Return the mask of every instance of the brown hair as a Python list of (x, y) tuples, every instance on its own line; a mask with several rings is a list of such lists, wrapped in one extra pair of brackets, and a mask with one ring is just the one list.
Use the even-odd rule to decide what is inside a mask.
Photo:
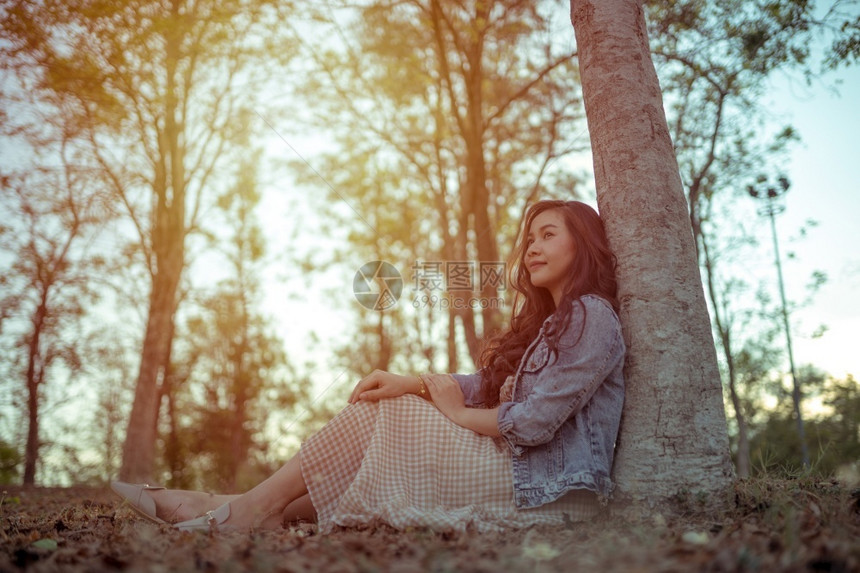
[[(584, 310), (580, 297), (591, 293), (606, 299), (617, 312), (618, 307), (615, 271), (616, 259), (609, 247), (602, 220), (594, 209), (579, 201), (544, 200), (530, 205), (524, 218), (517, 243), (510, 259), (509, 284), (516, 290), (509, 330), (492, 339), (481, 355), (481, 362), (484, 368), (481, 392), (484, 402), (494, 406), (498, 404), (499, 391), (506, 378), (514, 373), (529, 344), (536, 338), (545, 319), (554, 313), (555, 317), (547, 332), (549, 349), (556, 354), (558, 349), (558, 340), (569, 324), (574, 301), (578, 301)], [(557, 210), (562, 216), (574, 242), (574, 256), (559, 306), (555, 308), (552, 296), (546, 288), (533, 286), (524, 260), (528, 249), (527, 237), (532, 222), (536, 216), (548, 210)]]

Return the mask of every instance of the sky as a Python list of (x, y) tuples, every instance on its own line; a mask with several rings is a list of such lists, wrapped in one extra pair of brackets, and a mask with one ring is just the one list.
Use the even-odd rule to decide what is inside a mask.
[[(837, 95), (826, 87), (818, 84), (811, 88), (783, 80), (775, 82), (770, 95), (774, 111), (789, 120), (799, 131), (802, 141), (793, 151), (785, 169), (793, 184), (784, 198), (785, 211), (776, 218), (781, 253), (795, 252), (794, 259), (784, 260), (786, 298), (797, 300), (804, 298), (804, 286), (813, 270), (823, 270), (829, 279), (810, 305), (792, 314), (794, 352), (796, 364), (813, 363), (838, 378), (850, 373), (860, 377), (860, 265), (860, 180), (857, 169), (860, 164), (860, 69), (854, 67), (840, 72), (837, 77), (842, 82)], [(810, 217), (819, 223), (803, 240), (791, 242), (787, 239)], [(829, 328), (820, 338), (812, 339), (810, 333), (820, 323)]]
[[(860, 326), (860, 227), (855, 220), (860, 214), (860, 192), (856, 170), (860, 157), (860, 147), (856, 139), (860, 129), (860, 69), (852, 68), (830, 75), (824, 82), (808, 86), (795, 78), (776, 78), (765, 97), (775, 126), (789, 122), (798, 130), (802, 141), (793, 148), (789, 160), (780, 167), (793, 184), (782, 200), (785, 208), (776, 221), (787, 299), (798, 302), (807, 296), (805, 287), (814, 271), (823, 271), (829, 278), (810, 304), (794, 311), (790, 318), (795, 365), (812, 364), (836, 377), (860, 376), (860, 355), (857, 344)], [(333, 269), (308, 281), (301, 273), (284, 268), (271, 278), (267, 305), (287, 345), (288, 355), (319, 362), (314, 372), (317, 398), (336, 387), (357, 383), (342, 376), (339, 369), (330, 367), (333, 348), (352, 333), (348, 305), (357, 303), (351, 293), (354, 269)], [(315, 229), (313, 206), (285, 184), (281, 193), (268, 194), (263, 212), (264, 226), (288, 228), (272, 248), (289, 253), (307, 253), (324, 260), (326, 252), (339, 242)], [(313, 167), (316, 144), (303, 141), (298, 134), (279, 132), (272, 137), (269, 152), (305, 160)], [(758, 252), (748, 265), (763, 277), (775, 301), (779, 298), (770, 232), (764, 233)], [(797, 240), (798, 231), (810, 218), (818, 223), (803, 239)], [(821, 325), (827, 326), (824, 334), (816, 338), (812, 334)], [(758, 224), (769, 227), (769, 221), (762, 216)], [(332, 305), (331, 293), (342, 298)], [(322, 176), (318, 193), (325, 192)]]

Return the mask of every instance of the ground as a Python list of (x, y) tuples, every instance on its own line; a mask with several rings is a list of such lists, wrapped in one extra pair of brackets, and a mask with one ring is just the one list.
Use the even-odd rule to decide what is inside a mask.
[(557, 528), (540, 528), (494, 534), (445, 534), (422, 530), (399, 532), (383, 526), (339, 531), (322, 536), (309, 524), (273, 532), (181, 532), (142, 521), (104, 488), (30, 488), (0, 486), (0, 571), (101, 571), (105, 570), (230, 572), (237, 571), (322, 571), (353, 572), (484, 571), (488, 572), (617, 571), (631, 572), (746, 571), (779, 572), (809, 571), (860, 572), (860, 491), (832, 481), (767, 479), (737, 482), (730, 508), (717, 512), (705, 512), (694, 499), (676, 499), (673, 509), (628, 511), (622, 516), (617, 510), (592, 522)]

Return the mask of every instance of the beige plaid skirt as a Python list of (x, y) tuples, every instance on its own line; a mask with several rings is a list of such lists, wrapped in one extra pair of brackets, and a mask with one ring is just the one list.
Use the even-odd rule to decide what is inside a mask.
[(430, 403), (414, 395), (406, 395), (399, 398), (349, 405), (301, 446), (301, 468), (322, 532), (331, 531), (334, 526), (351, 527), (384, 523), (401, 530), (412, 527), (426, 527), (439, 531), (494, 531), (540, 524), (560, 525), (568, 521), (581, 521), (592, 517), (600, 510), (594, 493), (577, 489), (555, 501), (537, 508), (517, 509), (514, 503), (511, 454), (504, 440), (481, 435), (453, 423)]

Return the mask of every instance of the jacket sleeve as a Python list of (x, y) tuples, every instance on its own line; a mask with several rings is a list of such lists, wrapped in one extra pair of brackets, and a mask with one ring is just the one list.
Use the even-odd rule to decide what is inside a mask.
[(465, 397), (465, 405), (468, 407), (475, 407), (483, 405), (483, 401), (480, 397), (480, 393), (483, 369), (477, 372), (470, 374), (450, 374), (458, 382)]
[(582, 299), (587, 312), (576, 301), (569, 325), (559, 338), (558, 354), (551, 355), (546, 365), (536, 373), (523, 373), (522, 376), (535, 376), (530, 381), (528, 395), (521, 396), (515, 391), (515, 402), (506, 402), (501, 405), (498, 416), (499, 430), (517, 456), (521, 453), (524, 446), (533, 446), (549, 442), (565, 421), (580, 411), (593, 395), (599, 386), (623, 358), (625, 348), (618, 319), (613, 310), (600, 299), (589, 297)]

